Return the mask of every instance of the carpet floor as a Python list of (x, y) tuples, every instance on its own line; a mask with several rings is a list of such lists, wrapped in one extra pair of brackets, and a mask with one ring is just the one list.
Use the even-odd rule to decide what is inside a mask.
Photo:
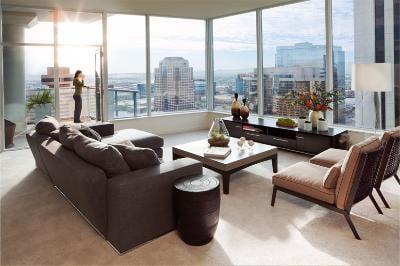
[[(352, 218), (361, 236), (361, 242), (354, 238), (343, 216), (298, 198), (278, 192), (275, 207), (270, 206), (272, 187), (271, 181), (272, 171), (271, 162), (265, 162), (248, 168), (233, 175), (229, 195), (222, 195), (220, 221), (213, 241), (204, 246), (197, 247), (189, 246), (182, 242), (174, 231), (132, 250), (122, 256), (118, 255), (75, 210), (51, 184), (46, 176), (35, 168), (34, 160), (29, 149), (2, 153), (0, 157), (1, 171), (1, 265), (89, 265), (163, 264), (175, 265), (179, 264), (194, 265), (250, 264), (265, 265), (400, 265), (400, 186), (392, 179), (384, 182), (382, 189), (392, 208), (387, 210), (379, 200), (378, 204), (383, 208), (384, 215), (379, 215), (368, 199), (357, 204), (352, 211)], [(171, 160), (171, 146), (206, 137), (207, 133), (202, 131), (165, 136), (165, 160)], [(309, 160), (308, 156), (285, 151), (279, 151), (279, 170), (296, 162)], [(215, 175), (214, 172), (204, 169), (207, 174)]]

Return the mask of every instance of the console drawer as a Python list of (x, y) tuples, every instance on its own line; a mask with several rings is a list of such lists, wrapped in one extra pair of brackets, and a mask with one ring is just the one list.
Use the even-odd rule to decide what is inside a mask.
[(292, 139), (279, 137), (275, 136), (269, 136), (268, 135), (266, 144), (267, 144), (279, 147), (291, 149), (296, 149), (296, 140)]
[(247, 131), (243, 131), (244, 133), (244, 137), (248, 140), (252, 140), (256, 142), (265, 143), (265, 145), (268, 140), (267, 136), (262, 133), (252, 132)]

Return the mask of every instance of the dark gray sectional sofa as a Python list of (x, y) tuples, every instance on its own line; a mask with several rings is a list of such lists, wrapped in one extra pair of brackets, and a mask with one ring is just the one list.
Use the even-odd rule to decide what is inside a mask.
[[(162, 162), (161, 164), (109, 177), (102, 169), (91, 164), (82, 159), (72, 151), (64, 147), (61, 143), (50, 137), (33, 131), (26, 136), (38, 168), (48, 175), (53, 183), (101, 235), (120, 253), (124, 252), (136, 246), (144, 243), (175, 229), (176, 223), (174, 215), (172, 194), (173, 184), (177, 179), (202, 173), (202, 163), (187, 158), (168, 162)], [(117, 140), (129, 140), (140, 147), (153, 149), (158, 155), (162, 156), (163, 139), (157, 136), (139, 130), (130, 129), (121, 131), (109, 136), (104, 136), (102, 141), (111, 143)]]

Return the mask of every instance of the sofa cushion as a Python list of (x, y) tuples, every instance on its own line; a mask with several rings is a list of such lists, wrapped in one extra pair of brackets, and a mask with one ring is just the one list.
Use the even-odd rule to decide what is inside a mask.
[(35, 129), (38, 134), (49, 135), (53, 131), (59, 129), (60, 126), (57, 120), (53, 117), (49, 116), (46, 116), (38, 122), (35, 127)]
[(59, 132), (59, 142), (66, 148), (70, 150), (74, 150), (74, 147), (73, 142), (76, 137), (80, 135), (82, 135), (79, 131), (79, 130), (73, 128), (67, 125), (63, 125), (65, 126), (60, 127)]
[(56, 130), (55, 130), (51, 132), (50, 133), (50, 137), (59, 142), (60, 142), (60, 137), (59, 139), (60, 135), (60, 130), (58, 129)]
[(335, 189), (328, 189), (323, 186), (323, 179), (325, 175), (329, 169), (328, 168), (306, 162), (299, 162), (273, 175), (272, 180), (273, 184), (286, 189), (303, 194), (304, 195), (332, 204), (335, 202)]
[(154, 149), (161, 148), (164, 143), (163, 138), (154, 134), (139, 130), (133, 129), (126, 129), (118, 131), (113, 135), (105, 137), (101, 141), (105, 143), (112, 144), (119, 143), (125, 140), (131, 141), (134, 145), (138, 147)]
[(82, 125), (80, 130), (79, 131), (84, 135), (88, 137), (96, 140), (101, 141), (102, 138), (100, 134), (91, 128), (86, 126)]
[(381, 143), (378, 137), (371, 137), (357, 144), (356, 144), (351, 147), (344, 160), (341, 169), (341, 174), (338, 180), (336, 188), (336, 204), (338, 208), (345, 209), (345, 207), (349, 198), (350, 192), (353, 185), (361, 154), (365, 152), (369, 152), (377, 150), (380, 146)]
[(346, 156), (349, 150), (345, 150), (330, 148), (316, 155), (309, 160), (309, 162), (315, 164), (326, 167), (331, 167), (337, 163), (339, 162), (343, 162), (343, 161)]
[(329, 168), (329, 169), (326, 173), (323, 179), (323, 185), (325, 188), (332, 189), (336, 188), (337, 184), (337, 181), (341, 173), (341, 163), (336, 163), (336, 164)]
[(123, 158), (122, 154), (118, 150), (118, 149), (112, 146), (98, 141), (90, 138), (83, 135), (79, 135), (74, 138), (73, 143), (73, 147), (76, 154), (83, 159), (88, 162), (104, 170), (108, 176), (126, 173), (130, 171), (129, 167)]
[(117, 148), (132, 171), (139, 169), (145, 168), (160, 164), (157, 154), (151, 149), (147, 148), (142, 148), (136, 147), (132, 144), (128, 145), (120, 144), (114, 144), (113, 146)]

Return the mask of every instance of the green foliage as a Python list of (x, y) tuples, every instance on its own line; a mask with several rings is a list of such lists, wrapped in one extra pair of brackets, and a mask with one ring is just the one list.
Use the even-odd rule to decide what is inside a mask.
[(282, 126), (287, 126), (291, 127), (296, 125), (296, 122), (293, 120), (289, 118), (278, 118), (277, 120), (277, 124), (278, 124)]
[(54, 98), (54, 97), (51, 92), (51, 90), (42, 90), (44, 91), (40, 91), (36, 94), (29, 97), (27, 102), (27, 106), (28, 110), (30, 110), (38, 106), (40, 107), (45, 105), (48, 104), (53, 104)]

